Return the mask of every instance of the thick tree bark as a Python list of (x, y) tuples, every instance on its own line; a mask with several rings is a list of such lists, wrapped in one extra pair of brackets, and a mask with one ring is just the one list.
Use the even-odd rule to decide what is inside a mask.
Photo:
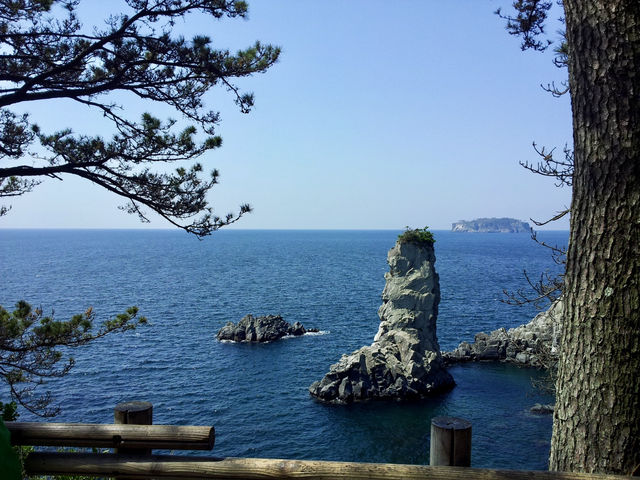
[(550, 464), (552, 470), (621, 473), (630, 473), (640, 465), (640, 76), (640, 0), (564, 0), (569, 49), (569, 76), (572, 101), (575, 157), (571, 227), (565, 286), (565, 317), (559, 369)]

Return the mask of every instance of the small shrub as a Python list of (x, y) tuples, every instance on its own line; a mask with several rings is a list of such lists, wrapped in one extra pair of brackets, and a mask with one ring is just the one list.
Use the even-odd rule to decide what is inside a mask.
[(17, 409), (17, 405), (15, 401), (7, 402), (9, 403), (4, 403), (0, 400), (0, 418), (5, 421), (13, 421), (17, 420), (18, 416)]
[(412, 243), (420, 245), (426, 244), (431, 245), (436, 242), (432, 232), (429, 231), (428, 226), (421, 229), (411, 229), (407, 226), (405, 231), (398, 236), (398, 241), (406, 243)]

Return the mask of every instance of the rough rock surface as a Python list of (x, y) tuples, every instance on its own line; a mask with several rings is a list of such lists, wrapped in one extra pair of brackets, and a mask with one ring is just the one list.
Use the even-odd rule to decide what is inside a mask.
[(557, 358), (557, 344), (561, 330), (561, 321), (563, 309), (563, 303), (561, 298), (553, 303), (547, 311), (539, 313), (529, 323), (508, 330), (501, 328), (487, 334), (483, 332), (476, 334), (473, 343), (463, 342), (453, 351), (442, 353), (446, 363), (486, 360), (500, 360), (522, 365), (543, 368), (548, 364), (550, 359)]
[(372, 345), (363, 347), (349, 355), (343, 355), (339, 362), (333, 365), (321, 381), (315, 382), (309, 388), (310, 394), (324, 401), (343, 403), (373, 399), (407, 399), (424, 397), (435, 391), (451, 388), (454, 384), (453, 378), (444, 368), (436, 335), (436, 321), (440, 296), (439, 279), (434, 267), (435, 257), (432, 243), (410, 243), (398, 241), (388, 254), (389, 272), (385, 274), (386, 283), (382, 295), (383, 304), (379, 309), (380, 325)]
[[(218, 331), (217, 336), (217, 340), (226, 340), (239, 342), (243, 341), (250, 342), (269, 342), (277, 340), (288, 335), (299, 336), (305, 334), (307, 331), (301, 323), (297, 322), (292, 325), (287, 322), (280, 316), (276, 316), (272, 315), (255, 317), (251, 315), (246, 315), (236, 324), (229, 322)], [(317, 331), (315, 328), (308, 331)]]

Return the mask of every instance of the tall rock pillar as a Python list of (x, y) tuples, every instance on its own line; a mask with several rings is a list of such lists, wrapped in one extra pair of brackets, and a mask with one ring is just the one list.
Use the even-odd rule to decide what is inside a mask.
[(444, 368), (436, 335), (436, 322), (440, 298), (439, 279), (434, 267), (435, 255), (432, 241), (421, 240), (419, 235), (400, 235), (396, 244), (388, 253), (389, 272), (385, 274), (386, 283), (382, 295), (383, 303), (379, 309), (380, 325), (372, 345), (363, 347), (349, 355), (343, 355), (339, 362), (333, 365), (321, 381), (313, 383), (308, 390), (312, 395), (323, 401), (342, 403), (372, 399), (412, 399), (425, 397), (434, 392), (454, 387), (453, 378)]

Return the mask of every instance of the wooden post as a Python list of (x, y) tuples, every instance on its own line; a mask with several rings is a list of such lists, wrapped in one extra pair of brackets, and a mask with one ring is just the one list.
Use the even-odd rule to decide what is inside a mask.
[(431, 423), (430, 458), (430, 466), (451, 466), (470, 467), (471, 463), (471, 436), (472, 428), (470, 422), (463, 419), (451, 417), (434, 417)]
[[(152, 414), (153, 408), (151, 402), (137, 401), (119, 403), (114, 409), (114, 424), (127, 424), (148, 425), (152, 425)], [(151, 449), (140, 449), (118, 448), (115, 453), (150, 455), (151, 453)]]

